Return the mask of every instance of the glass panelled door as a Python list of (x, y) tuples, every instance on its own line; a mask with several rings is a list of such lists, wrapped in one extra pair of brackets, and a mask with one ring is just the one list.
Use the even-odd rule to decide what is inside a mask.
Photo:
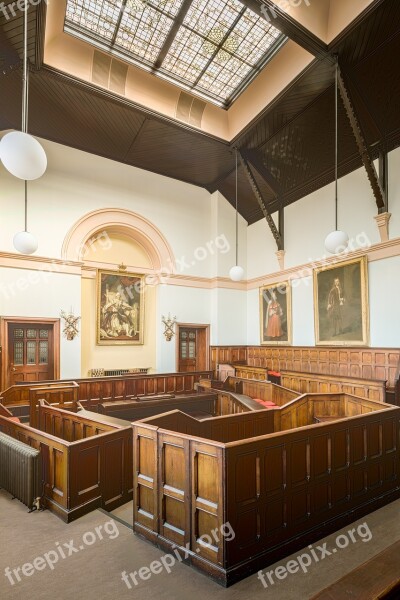
[(179, 333), (179, 372), (188, 372), (196, 370), (197, 346), (197, 333), (196, 329), (180, 328)]
[(45, 324), (19, 323), (13, 323), (8, 325), (9, 352), (8, 350), (9, 364), (9, 377), (10, 385), (22, 381), (37, 381), (50, 379), (54, 379), (53, 336), (53, 329), (52, 325)]

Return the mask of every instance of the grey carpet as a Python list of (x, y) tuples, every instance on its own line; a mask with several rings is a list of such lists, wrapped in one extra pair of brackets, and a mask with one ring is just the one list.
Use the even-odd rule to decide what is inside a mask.
[[(366, 521), (373, 537), (369, 543), (358, 542), (311, 566), (307, 575), (302, 572), (290, 575), (265, 589), (255, 575), (228, 589), (224, 589), (203, 575), (184, 565), (177, 562), (170, 573), (153, 574), (148, 581), (143, 581), (129, 589), (121, 579), (121, 571), (135, 572), (161, 557), (163, 552), (135, 536), (131, 530), (116, 520), (108, 532), (118, 536), (111, 540), (105, 531), (103, 539), (86, 546), (82, 543), (84, 534), (90, 542), (95, 534), (95, 528), (110, 521), (113, 516), (96, 511), (68, 525), (47, 511), (28, 514), (26, 507), (0, 489), (0, 598), (10, 600), (75, 600), (134, 599), (185, 600), (203, 600), (208, 597), (218, 600), (241, 600), (249, 598), (253, 600), (292, 600), (307, 599), (384, 549), (392, 543), (400, 539), (400, 501), (395, 502), (364, 518), (359, 523)], [(57, 542), (68, 552), (62, 544), (72, 541), (75, 547), (83, 546), (82, 550), (58, 561), (53, 570), (47, 567), (28, 576), (21, 575), (21, 581), (11, 585), (5, 574), (6, 567), (13, 569), (57, 549)], [(127, 516), (132, 503), (116, 511), (116, 516)], [(333, 547), (337, 533), (323, 540), (328, 542), (328, 547)], [(289, 557), (278, 563), (283, 565), (287, 563)], [(350, 526), (341, 531), (346, 533)]]

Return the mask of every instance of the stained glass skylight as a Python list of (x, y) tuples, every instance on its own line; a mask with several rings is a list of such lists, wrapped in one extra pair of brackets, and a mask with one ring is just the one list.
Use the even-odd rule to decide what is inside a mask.
[(67, 0), (65, 31), (78, 36), (179, 85), (185, 89), (223, 106), (229, 106), (285, 41), (285, 37), (261, 16), (248, 9), (238, 0)]

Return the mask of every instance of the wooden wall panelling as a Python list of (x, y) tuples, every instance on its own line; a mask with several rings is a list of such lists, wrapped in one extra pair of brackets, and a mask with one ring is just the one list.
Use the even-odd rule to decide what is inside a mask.
[(400, 348), (381, 348), (323, 347), (281, 347), (247, 346), (218, 347), (214, 346), (211, 350), (211, 366), (214, 371), (218, 362), (234, 363), (236, 358), (240, 355), (240, 360), (250, 366), (261, 367), (276, 371), (284, 370), (317, 373), (365, 379), (373, 379), (387, 381), (389, 388), (393, 388), (399, 377), (400, 369)]
[(346, 376), (329, 375), (310, 373), (303, 373), (281, 370), (281, 379), (282, 385), (290, 389), (298, 391), (302, 393), (332, 393), (341, 392), (382, 402), (385, 402), (386, 392), (386, 381), (353, 378)]
[(31, 397), (44, 398), (53, 404), (52, 390), (57, 398), (58, 391), (60, 399), (66, 403), (77, 400), (81, 401), (87, 408), (94, 407), (103, 400), (122, 399), (132, 396), (144, 396), (162, 393), (189, 393), (195, 391), (195, 385), (202, 379), (209, 379), (211, 375), (211, 370), (191, 373), (174, 374), (162, 374), (146, 375), (140, 374), (117, 377), (91, 378), (77, 379), (73, 382), (65, 380), (32, 384), (15, 385), (1, 393), (1, 401), (6, 406), (11, 406), (23, 404), (28, 405)]

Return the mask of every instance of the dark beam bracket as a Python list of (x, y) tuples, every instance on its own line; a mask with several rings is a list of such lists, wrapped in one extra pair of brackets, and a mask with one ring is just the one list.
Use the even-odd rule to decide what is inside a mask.
[(388, 153), (382, 149), (379, 154), (379, 175), (382, 188), (384, 196), (385, 207), (379, 211), (382, 212), (388, 212), (389, 208), (389, 200), (388, 195), (389, 191), (388, 186)]
[(267, 208), (265, 203), (261, 192), (255, 179), (253, 174), (247, 161), (238, 149), (238, 155), (245, 173), (253, 192), (262, 211), (266, 219), (274, 238), (277, 244), (278, 250), (283, 250), (283, 240), (268, 209)]
[(346, 84), (342, 71), (339, 69), (339, 73), (338, 82), (341, 95), (355, 138), (357, 145), (373, 191), (378, 209), (380, 213), (385, 212), (386, 208), (385, 192), (382, 187), (380, 179), (368, 149), (366, 141), (364, 136), (351, 99)]

